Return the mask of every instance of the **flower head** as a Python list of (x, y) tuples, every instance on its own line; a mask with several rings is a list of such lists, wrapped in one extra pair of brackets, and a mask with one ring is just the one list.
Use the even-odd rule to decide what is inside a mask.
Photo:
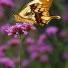
[(52, 27), (48, 27), (46, 30), (47, 35), (50, 36), (56, 34), (58, 32), (58, 28), (54, 26), (50, 26)]
[(41, 57), (40, 55), (40, 60), (39, 61), (43, 63), (47, 63), (49, 61), (49, 57), (46, 55), (42, 55)]
[(16, 46), (20, 45), (20, 40), (15, 38), (10, 39), (7, 43), (7, 44), (11, 46)]
[(7, 68), (15, 68), (15, 65), (13, 61), (11, 60), (13, 59), (5, 58), (0, 58), (0, 64), (4, 64), (2, 65), (5, 66)]
[(30, 58), (33, 60), (38, 60), (40, 55), (38, 52), (33, 52), (31, 53), (30, 54)]
[(21, 34), (27, 35), (28, 33), (28, 31), (33, 30), (31, 29), (35, 30), (35, 28), (32, 24), (28, 23), (22, 23), (24, 24), (20, 23), (16, 23), (15, 25), (11, 26), (7, 27), (9, 28), (4, 28), (6, 33), (10, 36), (17, 36)]
[(67, 37), (68, 33), (68, 31), (66, 30), (61, 30), (59, 34), (60, 37), (63, 38)]
[(0, 57), (4, 57), (5, 55), (5, 53), (8, 48), (8, 46), (6, 45), (0, 45)]
[(0, 0), (0, 5), (3, 6), (14, 7), (14, 3), (13, 0)]
[[(31, 38), (27, 38), (27, 40), (26, 41), (28, 46), (27, 47), (28, 53), (30, 54), (30, 58), (33, 60), (40, 60), (41, 62), (40, 57), (41, 56), (45, 55), (50, 54), (48, 55), (52, 54), (54, 49), (53, 50), (53, 46), (45, 43), (44, 40), (46, 40), (46, 35), (43, 34), (40, 36), (39, 37), (36, 41)], [(44, 58), (45, 60), (46, 62), (46, 58)], [(42, 58), (41, 57), (41, 59), (42, 59)]]
[(1, 32), (7, 34), (6, 29), (7, 31), (10, 26), (9, 24), (5, 24), (1, 26), (0, 31)]
[(29, 37), (29, 38), (26, 39), (26, 43), (29, 45), (31, 45), (35, 42), (34, 41), (33, 39)]
[(38, 44), (43, 44), (41, 43), (45, 42), (46, 38), (47, 40), (47, 35), (45, 34), (41, 34), (43, 35), (40, 35), (38, 40)]
[(27, 66), (30, 64), (30, 60), (27, 59), (23, 60), (22, 65), (23, 68), (29, 67)]
[(63, 58), (64, 60), (68, 60), (68, 52), (64, 52), (63, 54)]

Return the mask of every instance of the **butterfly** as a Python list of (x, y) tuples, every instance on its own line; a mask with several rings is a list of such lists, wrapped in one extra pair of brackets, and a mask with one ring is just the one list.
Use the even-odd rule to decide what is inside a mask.
[(49, 14), (49, 10), (51, 6), (53, 0), (34, 0), (30, 2), (26, 5), (26, 6), (19, 14), (15, 14), (14, 16), (16, 21), (19, 22), (27, 22), (25, 23), (29, 22), (33, 24), (37, 24), (35, 23), (39, 24), (41, 23), (42, 24), (47, 24), (53, 19), (60, 19), (62, 17), (58, 16), (50, 16)]

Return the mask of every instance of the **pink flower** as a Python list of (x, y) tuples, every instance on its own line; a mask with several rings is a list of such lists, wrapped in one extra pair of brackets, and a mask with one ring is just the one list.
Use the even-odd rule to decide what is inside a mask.
[(3, 64), (4, 67), (9, 68), (15, 68), (15, 65), (13, 61), (11, 61), (13, 60), (8, 58), (4, 57), (6, 58), (0, 58), (0, 64)]
[(29, 47), (28, 48), (28, 52), (31, 53), (35, 52), (36, 51), (37, 53), (38, 49), (38, 46), (33, 45)]
[[(27, 46), (27, 50), (30, 55), (30, 58), (34, 60), (40, 60), (40, 56), (47, 55), (51, 55), (52, 54), (54, 49), (52, 45), (49, 45), (45, 43), (45, 41), (47, 38), (45, 34), (42, 34), (42, 36), (41, 34), (37, 40), (33, 40), (32, 38), (27, 38), (26, 42), (29, 42), (26, 44), (30, 46)], [(44, 58), (45, 60), (47, 59), (45, 58)], [(43, 59), (42, 57), (41, 59)], [(29, 45), (29, 43), (30, 43), (30, 44)]]
[(29, 33), (27, 32), (33, 29), (33, 30), (37, 29), (30, 23), (16, 23), (15, 25), (11, 26), (10, 26), (7, 28), (5, 28), (5, 32), (10, 36), (15, 36), (15, 37), (20, 35), (21, 34), (27, 35)]
[(39, 61), (43, 63), (47, 63), (49, 61), (49, 57), (46, 55), (42, 55), (41, 57), (40, 55), (40, 60)]
[(5, 53), (4, 52), (0, 50), (0, 57), (4, 57), (5, 55)]
[(6, 6), (10, 7), (14, 7), (14, 3), (13, 0), (0, 0), (0, 5), (5, 7)]
[(50, 45), (43, 45), (39, 47), (39, 52), (44, 53), (49, 53), (49, 54), (53, 53), (53, 47)]
[(29, 38), (26, 39), (26, 42), (29, 46), (33, 44), (34, 42), (34, 40), (33, 39), (29, 37)]
[(9, 24), (5, 24), (1, 26), (0, 27), (0, 32), (7, 34), (7, 33), (6, 29), (7, 31), (10, 26)]
[(65, 38), (68, 34), (68, 31), (66, 30), (62, 30), (59, 34), (59, 35), (61, 38)]
[(58, 32), (58, 28), (54, 26), (51, 26), (47, 28), (46, 31), (47, 35), (49, 36), (54, 35)]
[(10, 47), (6, 45), (0, 45), (0, 57), (4, 57), (5, 55), (6, 50)]
[(29, 66), (30, 62), (30, 60), (26, 59), (24, 60), (23, 60), (22, 64), (22, 68), (25, 68)]
[(6, 43), (11, 46), (16, 46), (20, 45), (20, 40), (18, 39), (12, 38), (14, 39), (11, 39)]
[(68, 52), (64, 52), (63, 55), (63, 59), (68, 60)]
[(37, 60), (39, 57), (39, 53), (38, 52), (34, 52), (30, 54), (30, 58), (33, 60)]
[(41, 34), (43, 35), (40, 35), (38, 40), (38, 44), (41, 44), (43, 41), (44, 43), (47, 38), (46, 34)]

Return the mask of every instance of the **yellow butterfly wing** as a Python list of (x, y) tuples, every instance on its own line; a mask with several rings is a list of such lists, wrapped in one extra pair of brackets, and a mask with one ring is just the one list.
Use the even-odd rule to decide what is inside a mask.
[(30, 23), (34, 24), (36, 22), (34, 20), (21, 17), (22, 16), (15, 14), (17, 15), (14, 15), (16, 23), (17, 22), (21, 22), (24, 23), (22, 22)]

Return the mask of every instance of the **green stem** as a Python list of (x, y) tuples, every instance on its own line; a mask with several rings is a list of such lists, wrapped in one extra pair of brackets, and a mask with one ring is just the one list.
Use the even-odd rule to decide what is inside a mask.
[[(22, 58), (21, 57), (22, 51), (22, 47), (25, 39), (24, 36), (20, 35), (19, 37), (20, 41), (19, 52), (19, 68), (22, 68), (21, 65), (22, 67), (21, 62)], [(22, 42), (23, 42), (23, 43), (22, 44)]]
[(68, 68), (68, 61), (66, 61), (65, 68)]
[(20, 35), (20, 42), (19, 51), (19, 55), (20, 59), (19, 68), (23, 68), (21, 66), (22, 58), (23, 60), (28, 57), (28, 53), (27, 48), (24, 41), (25, 41), (25, 36), (24, 35)]

